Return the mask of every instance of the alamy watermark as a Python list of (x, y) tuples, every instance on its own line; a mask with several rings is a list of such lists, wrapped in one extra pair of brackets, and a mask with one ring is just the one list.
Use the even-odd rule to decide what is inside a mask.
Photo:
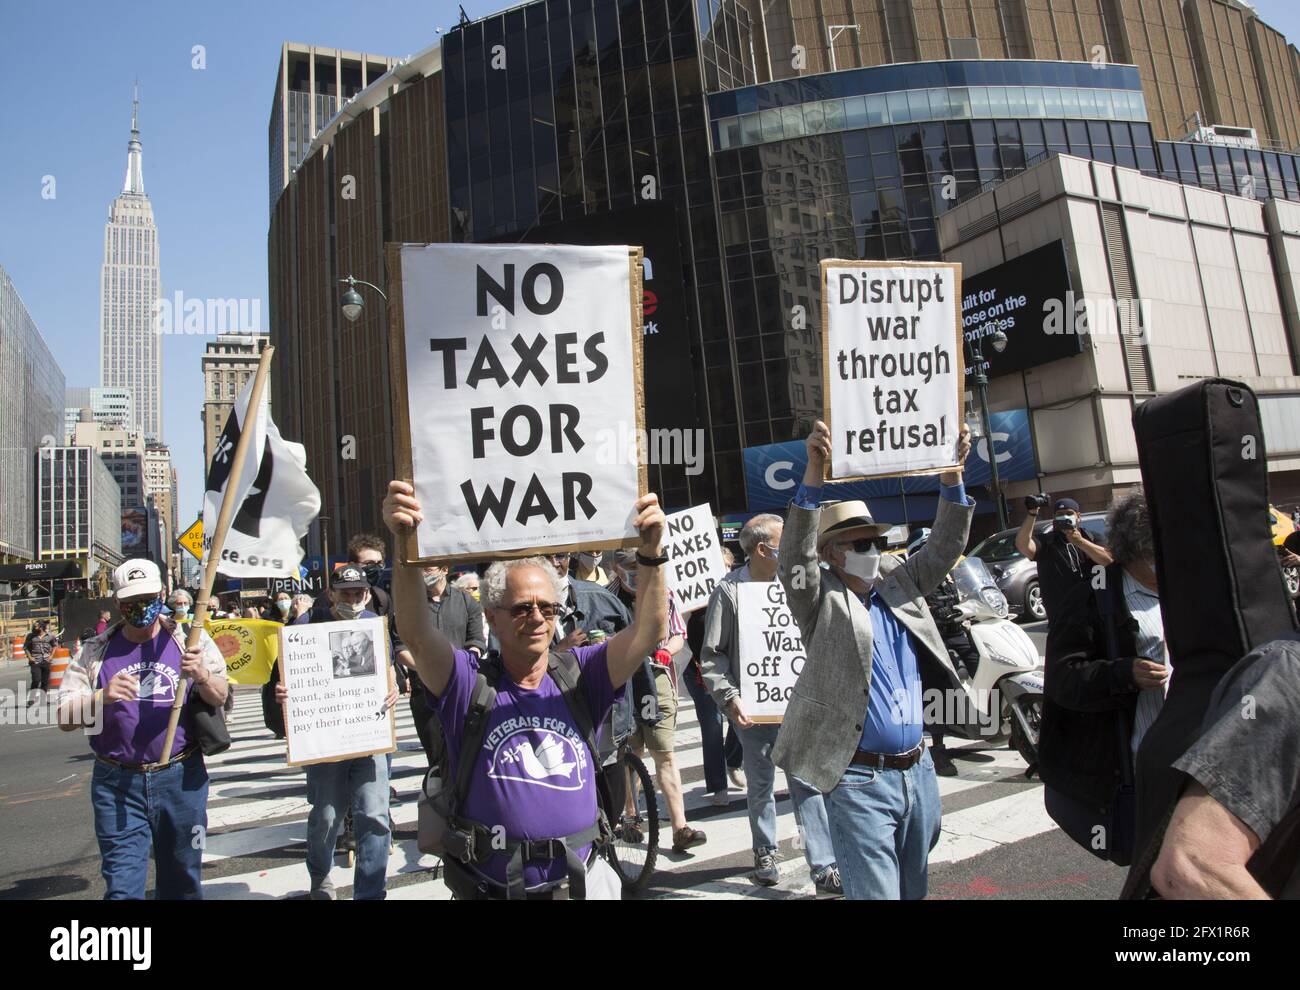
[(153, 331), (159, 334), (213, 335), (222, 334), (253, 334), (261, 332), (261, 298), (205, 298), (187, 297), (178, 289), (171, 298), (161, 297), (154, 301), (151, 308)]

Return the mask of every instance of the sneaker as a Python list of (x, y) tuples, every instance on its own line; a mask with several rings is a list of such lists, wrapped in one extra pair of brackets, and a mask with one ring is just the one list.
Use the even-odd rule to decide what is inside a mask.
[(746, 779), (742, 768), (728, 768), (728, 776), (733, 786), (741, 790), (746, 789)]
[(336, 900), (337, 897), (333, 883), (328, 877), (319, 884), (313, 886), (310, 891), (309, 896), (309, 900)]
[(390, 786), (390, 806), (400, 804), (400, 799), (394, 786)]
[(704, 844), (707, 840), (705, 833), (687, 825), (677, 830), (674, 834), (672, 848), (673, 852), (680, 853), (684, 852), (691, 848)]
[(950, 777), (958, 776), (958, 771), (946, 747), (932, 747), (930, 751), (936, 773), (941, 776)]
[(729, 806), (731, 799), (728, 791), (725, 788), (707, 795), (707, 800), (713, 805), (717, 807), (724, 807)]
[(644, 840), (644, 834), (639, 823), (633, 820), (627, 820), (616, 827), (615, 834), (625, 842), (636, 845), (641, 844)]
[(776, 886), (780, 881), (780, 874), (777, 864), (776, 856), (771, 853), (755, 855), (755, 864), (754, 879), (757, 884), (764, 886)]
[(831, 866), (824, 871), (820, 877), (814, 878), (816, 894), (835, 897), (842, 896), (844, 892), (840, 875), (837, 867)]

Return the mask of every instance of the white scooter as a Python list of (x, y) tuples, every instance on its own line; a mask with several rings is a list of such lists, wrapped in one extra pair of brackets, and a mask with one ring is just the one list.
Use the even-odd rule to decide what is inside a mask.
[(1011, 620), (1007, 600), (980, 558), (965, 558), (954, 567), (945, 582), (929, 596), (931, 611), (948, 648), (964, 694), (964, 711), (944, 713), (945, 730), (969, 739), (988, 739), (1002, 734), (1004, 725), (1009, 726), (1010, 742), (1033, 771), (1036, 765), (1043, 692), (1043, 663), (1031, 638)]

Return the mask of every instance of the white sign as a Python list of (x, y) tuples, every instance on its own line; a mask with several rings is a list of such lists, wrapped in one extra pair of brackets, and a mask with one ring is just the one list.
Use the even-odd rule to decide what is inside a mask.
[(822, 262), (824, 308), (823, 373), (828, 385), (825, 391), (825, 419), (832, 432), (831, 478), (840, 479), (932, 473), (956, 466), (956, 447), (963, 420), (961, 403), (964, 368), (960, 326), (961, 268), (959, 264), (842, 261), (829, 260)]
[(635, 536), (633, 506), (639, 494), (638, 394), (629, 255), (627, 247), (432, 245), (404, 245), (401, 250), (403, 322), (414, 488), (424, 514), (415, 537), (419, 559), (479, 558), (545, 547), (609, 547)]
[(383, 710), (389, 690), (389, 643), (385, 618), (375, 617), (356, 620), (289, 625), (281, 628), (279, 658), (282, 682), (288, 689), (285, 718), (289, 765), (329, 762), (397, 750), (393, 709)]
[(666, 567), (666, 583), (676, 597), (679, 612), (684, 615), (706, 606), (714, 588), (727, 572), (714, 524), (711, 505), (705, 504), (666, 516), (664, 555), (670, 559)]
[(805, 660), (801, 634), (786, 603), (785, 589), (778, 581), (768, 582), (742, 582), (737, 585), (738, 647), (739, 680), (742, 706), (746, 715), (757, 721), (775, 722), (781, 720)]

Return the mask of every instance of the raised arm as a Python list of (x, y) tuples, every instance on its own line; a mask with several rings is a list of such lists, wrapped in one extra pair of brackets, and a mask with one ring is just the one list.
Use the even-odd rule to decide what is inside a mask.
[(428, 609), (426, 590), (421, 569), (401, 562), (400, 540), (422, 520), (422, 514), (411, 483), (391, 480), (383, 506), (384, 523), (398, 540), (399, 545), (394, 555), (392, 590), (394, 613), (405, 645), (409, 649), (423, 684), (436, 696), (444, 691), (454, 667), (454, 651), (452, 645), (437, 628)]
[(1033, 529), (1038, 520), (1038, 509), (1029, 509), (1016, 535), (1015, 546), (1018, 551), (1031, 561), (1036, 559), (1038, 546), (1033, 536)]
[[(638, 562), (636, 585), (636, 603), (632, 624), (608, 640), (607, 661), (611, 683), (615, 689), (622, 686), (641, 664), (645, 657), (653, 653), (668, 634), (668, 601), (662, 566), (649, 566)], [(637, 500), (634, 507), (637, 513), (635, 524), (641, 538), (638, 552), (642, 557), (655, 558), (660, 556), (665, 517), (655, 494), (650, 493)]]
[(810, 634), (810, 624), (815, 616), (820, 594), (821, 572), (816, 544), (820, 513), (819, 505), (826, 463), (831, 453), (829, 428), (818, 420), (806, 442), (808, 460), (802, 484), (791, 504), (782, 537), (782, 552), (778, 561), (778, 577), (786, 592), (788, 606), (806, 639)]

